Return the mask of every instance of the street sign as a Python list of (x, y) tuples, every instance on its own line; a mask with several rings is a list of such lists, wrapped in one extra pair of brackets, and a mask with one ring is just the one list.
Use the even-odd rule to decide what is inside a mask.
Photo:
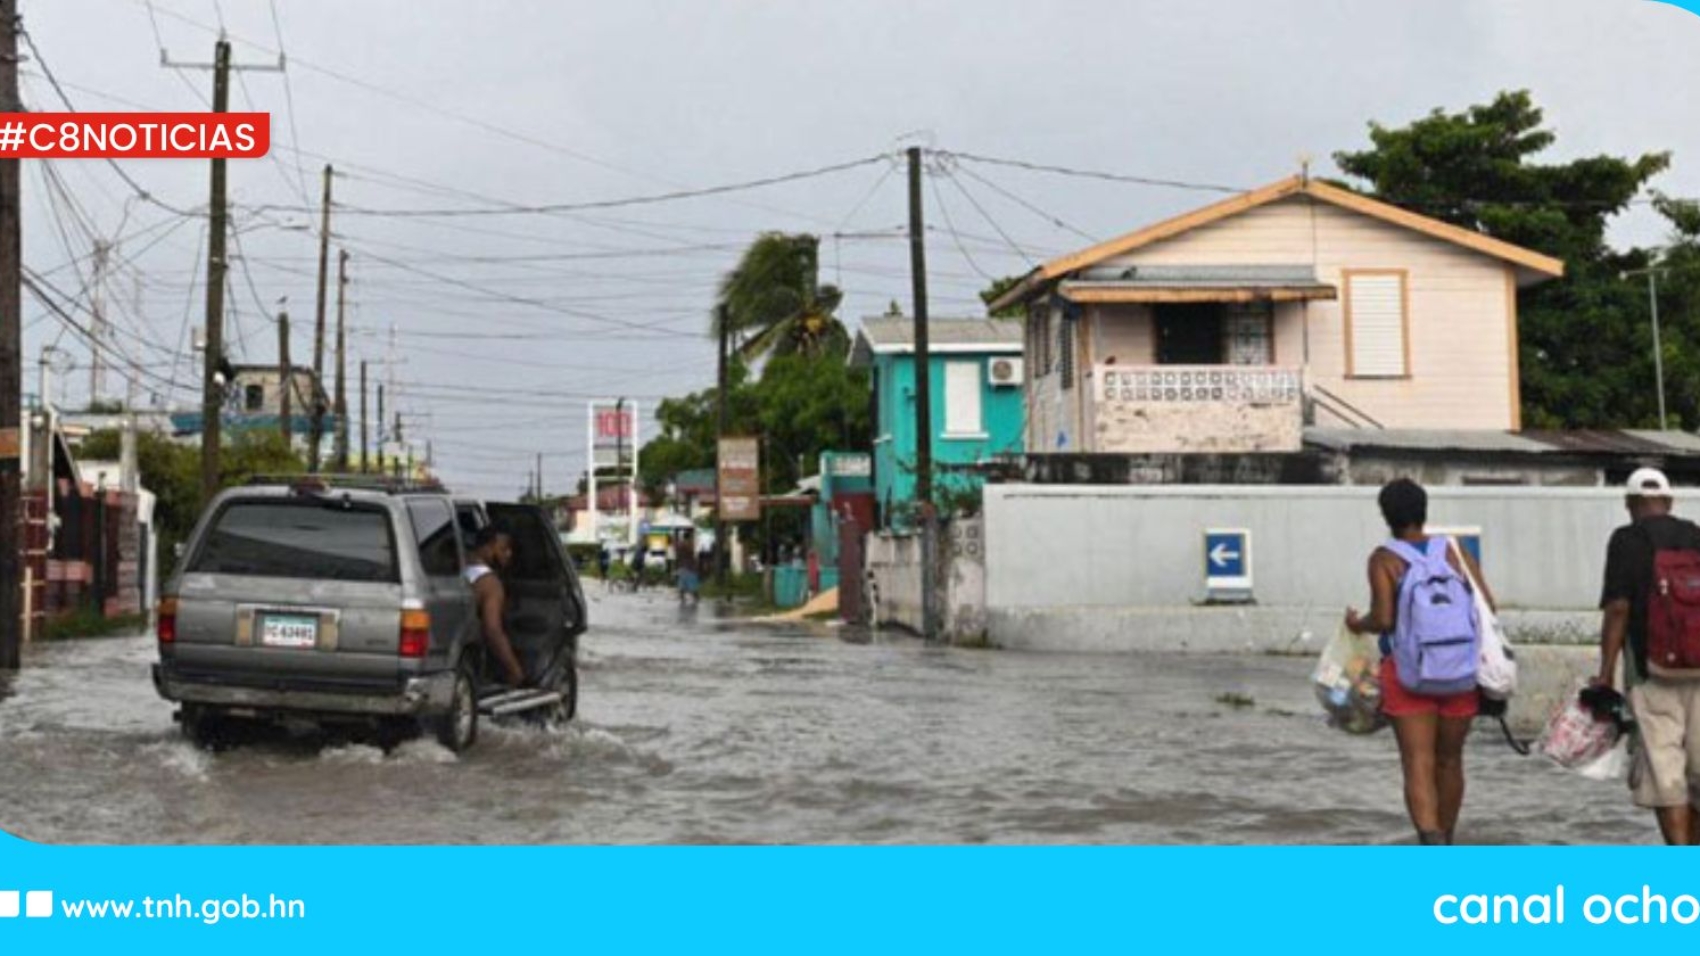
[(725, 437), (719, 439), (717, 463), (719, 478), (719, 515), (722, 520), (735, 522), (761, 520), (759, 455), (760, 451), (759, 439), (751, 437)]
[(634, 402), (592, 402), (592, 445), (595, 467), (602, 468), (624, 469), (629, 467), (638, 451), (636, 411)]
[(1207, 596), (1212, 599), (1239, 600), (1249, 599), (1252, 589), (1251, 532), (1247, 529), (1206, 529), (1203, 538), (1203, 554)]
[(1432, 536), (1447, 536), (1455, 539), (1466, 553), (1480, 566), (1482, 561), (1482, 528), (1478, 526), (1430, 526), (1425, 530)]

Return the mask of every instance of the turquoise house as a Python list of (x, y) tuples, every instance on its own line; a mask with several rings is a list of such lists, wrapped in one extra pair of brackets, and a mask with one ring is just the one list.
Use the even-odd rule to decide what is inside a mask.
[[(1023, 452), (1024, 420), (1023, 328), (1018, 321), (979, 319), (933, 319), (929, 324), (929, 370), (935, 501), (944, 502), (949, 495), (977, 492), (984, 478), (972, 468), (1002, 456)], [(871, 369), (874, 426), (873, 479), (879, 527), (904, 527), (915, 491), (917, 437), (913, 319), (895, 316), (864, 319), (849, 360), (854, 365)]]

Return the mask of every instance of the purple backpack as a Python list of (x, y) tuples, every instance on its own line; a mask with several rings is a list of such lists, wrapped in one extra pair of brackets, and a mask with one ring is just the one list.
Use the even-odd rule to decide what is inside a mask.
[(1426, 552), (1397, 539), (1384, 546), (1409, 564), (1397, 596), (1397, 618), (1390, 645), (1397, 677), (1403, 687), (1416, 694), (1438, 696), (1465, 692), (1476, 688), (1480, 646), (1480, 628), (1473, 597), (1466, 581), (1448, 561), (1449, 539), (1438, 535), (1428, 540)]

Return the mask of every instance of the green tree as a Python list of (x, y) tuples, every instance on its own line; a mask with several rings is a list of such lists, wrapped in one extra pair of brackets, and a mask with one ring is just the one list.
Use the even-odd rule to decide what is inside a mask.
[[(168, 574), (175, 562), (174, 545), (187, 539), (205, 503), (201, 491), (199, 445), (180, 444), (158, 434), (147, 432), (137, 434), (137, 466), (142, 487), (156, 496), (155, 524), (161, 544), (162, 570)], [(221, 487), (243, 484), (258, 475), (286, 475), (304, 473), (305, 465), (276, 432), (266, 431), (240, 432), (224, 444), (221, 457)], [(116, 430), (101, 430), (86, 436), (77, 454), (85, 460), (119, 460), (121, 439)]]
[[(1621, 273), (1647, 263), (1646, 251), (1615, 252), (1606, 241), (1607, 226), (1652, 178), (1669, 167), (1669, 153), (1648, 153), (1635, 158), (1596, 156), (1549, 164), (1536, 161), (1557, 139), (1527, 91), (1501, 93), (1490, 103), (1455, 113), (1436, 111), (1401, 128), (1370, 124), (1370, 149), (1335, 154), (1335, 162), (1347, 175), (1367, 182), (1370, 192), (1385, 201), (1562, 259), (1566, 265), (1566, 277), (1523, 290), (1519, 296), (1523, 414), (1525, 427), (1645, 427), (1657, 422), (1645, 291), (1625, 281)], [(1682, 382), (1681, 420), (1694, 423), (1700, 381)], [(1677, 341), (1690, 341), (1691, 329), (1679, 329)]]
[(736, 267), (722, 281), (712, 331), (718, 335), (721, 320), (739, 341), (739, 353), (747, 359), (795, 354), (842, 357), (848, 353), (850, 334), (835, 314), (843, 295), (835, 285), (819, 283), (818, 238), (811, 235), (770, 232), (761, 234), (745, 251)]
[[(988, 287), (979, 293), (980, 298), (989, 308), (993, 302), (1020, 283), (1023, 277), (1019, 276), (1006, 276), (993, 281)], [(1012, 305), (989, 313), (994, 318), (1024, 319), (1026, 314), (1024, 307), (1020, 305)]]

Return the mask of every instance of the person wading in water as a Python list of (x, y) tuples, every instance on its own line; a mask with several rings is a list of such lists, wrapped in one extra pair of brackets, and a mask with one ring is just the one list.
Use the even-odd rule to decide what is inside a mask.
[(1432, 538), (1426, 533), (1427, 495), (1422, 487), (1410, 479), (1397, 479), (1380, 490), (1379, 505), (1393, 540), (1373, 551), (1367, 562), (1372, 604), (1366, 616), (1348, 608), (1344, 624), (1354, 633), (1379, 635), (1381, 645), (1382, 709), (1393, 725), (1400, 752), (1406, 807), (1423, 845), (1451, 845), (1465, 792), (1463, 747), (1479, 705), (1477, 689), (1434, 695), (1416, 693), (1401, 684), (1396, 668), (1392, 642), (1398, 626), (1398, 610), (1412, 561), (1443, 547), (1446, 562), (1464, 581), (1479, 580), (1490, 608), (1497, 605), (1473, 559), (1465, 555), (1445, 538)]

